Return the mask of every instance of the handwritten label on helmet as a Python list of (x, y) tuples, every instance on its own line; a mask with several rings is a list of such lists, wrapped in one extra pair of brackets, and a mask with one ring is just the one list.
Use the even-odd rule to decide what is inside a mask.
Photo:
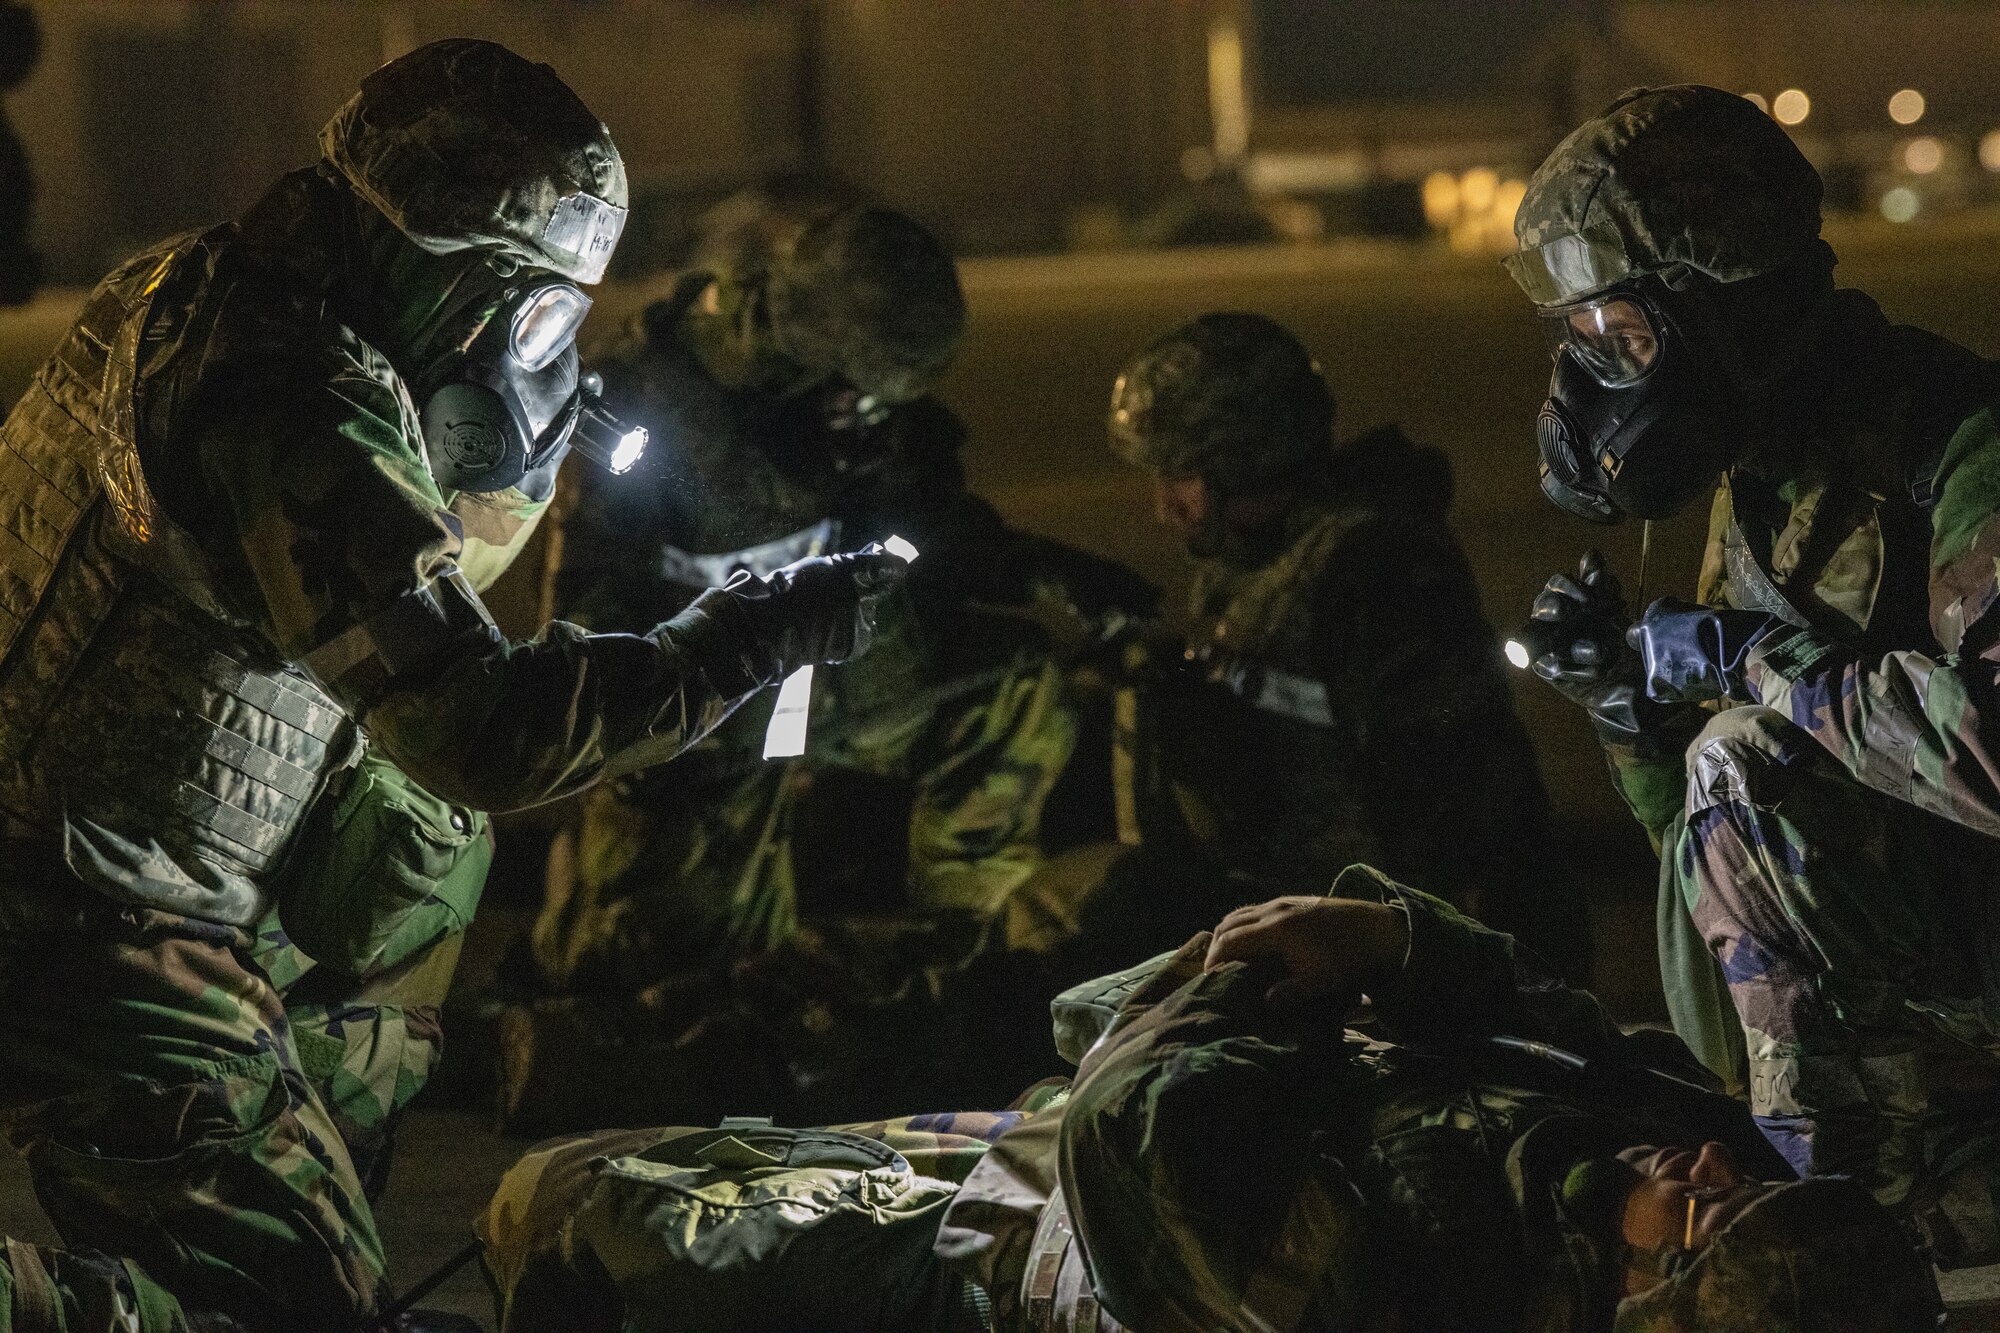
[(626, 221), (627, 211), (588, 194), (579, 192), (558, 199), (543, 232), (543, 243), (551, 248), (577, 256), (581, 263), (569, 275), (582, 282), (595, 282), (601, 279)]

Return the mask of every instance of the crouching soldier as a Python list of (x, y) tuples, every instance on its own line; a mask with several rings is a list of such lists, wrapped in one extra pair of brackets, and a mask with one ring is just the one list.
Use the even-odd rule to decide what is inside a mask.
[(578, 365), (573, 336), (623, 225), (627, 181), (608, 132), (551, 70), (484, 41), (428, 45), (376, 71), (321, 132), (322, 162), (284, 177), (239, 221), (161, 243), (106, 277), (0, 432), (0, 1128), (27, 1157), (40, 1201), (70, 1252), (7, 1247), (0, 1330), (237, 1328), (353, 1332), (383, 1308), (383, 1248), (344, 1129), (375, 1135), (435, 1058), (435, 1032), (407, 1002), (437, 981), (411, 975), (464, 914), (485, 864), (477, 811), (526, 807), (673, 755), (795, 666), (849, 656), (865, 639), (868, 601), (897, 578), (902, 562), (875, 554), (809, 561), (717, 591), (645, 633), (594, 636), (560, 624), (526, 644), (503, 639), (476, 592), (507, 560), (571, 445), (614, 457)]

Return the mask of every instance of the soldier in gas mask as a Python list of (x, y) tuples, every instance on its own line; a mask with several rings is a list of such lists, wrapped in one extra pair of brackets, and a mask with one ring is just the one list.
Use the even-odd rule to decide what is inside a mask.
[[(931, 392), (962, 337), (965, 310), (954, 263), (939, 239), (902, 213), (865, 205), (793, 217), (721, 270), (687, 273), (601, 361), (612, 405), (654, 432), (647, 456), (628, 478), (583, 478), (562, 517), (556, 607), (599, 630), (650, 624), (737, 573), (901, 535), (921, 551), (904, 587), (882, 605), (869, 661), (816, 677), (804, 755), (766, 761), (763, 709), (746, 709), (680, 764), (596, 789), (552, 855), (548, 901), (533, 931), (534, 965), (548, 997), (507, 1013), (503, 1105), (516, 1123), (551, 1129), (648, 1115), (678, 1083), (729, 1104), (790, 1107), (802, 1096), (814, 1116), (917, 1065), (878, 1034), (925, 1017), (886, 1019), (873, 998), (935, 989), (910, 977), (990, 949), (1034, 946), (1052, 927), (1018, 892), (1043, 859), (1043, 811), (1077, 744), (1079, 724), (1049, 621), (1073, 625), (1114, 603), (1150, 607), (1151, 591), (1126, 571), (1008, 528), (965, 484), (958, 418)], [(691, 1084), (673, 1070), (705, 1059), (679, 1039), (684, 1029), (713, 1035), (743, 1020), (791, 1033), (809, 1047), (734, 1081), (717, 1071)], [(683, 1055), (639, 1061), (625, 1080), (566, 1073), (578, 1029), (650, 1032)], [(794, 963), (759, 967), (774, 986), (736, 1012), (730, 969), (791, 950)], [(824, 1020), (825, 993), (792, 985), (811, 972), (864, 1010), (859, 1027)], [(808, 1040), (788, 1015), (811, 1005), (821, 1034)], [(865, 917), (869, 938), (839, 939)], [(868, 1059), (892, 1066), (864, 1076)]]
[[(488, 854), (482, 812), (531, 805), (673, 755), (787, 670), (859, 651), (871, 598), (899, 576), (901, 562), (878, 553), (812, 560), (718, 590), (645, 633), (601, 637), (556, 624), (530, 643), (506, 642), (478, 599), (538, 515), (569, 448), (621, 465), (634, 445), (582, 382), (573, 335), (624, 224), (627, 179), (608, 132), (552, 71), (487, 42), (431, 44), (376, 71), (322, 131), (320, 164), (286, 176), (240, 221), (161, 243), (110, 274), (0, 432), (0, 847), (0, 1121), (33, 1170), (39, 1199), (71, 1251), (8, 1245), (0, 1259), (0, 1329), (355, 1329), (382, 1304), (382, 1245), (342, 1128), (377, 1129), (435, 1062), (435, 1017), (368, 988), (433, 952), (470, 910)], [(287, 993), (335, 972), (307, 1011)]]
[(1587, 969), (1586, 937), (1575, 902), (1567, 899), (1547, 801), (1526, 734), (1514, 715), (1497, 643), (1447, 516), (1454, 482), (1446, 456), (1386, 426), (1337, 442), (1334, 397), (1320, 368), (1297, 338), (1261, 315), (1212, 312), (1160, 338), (1129, 361), (1113, 387), (1108, 428), (1113, 451), (1151, 476), (1158, 519), (1180, 537), (1196, 563), (1188, 615), (1194, 631), (1185, 655), (1166, 645), (1172, 667), (1141, 692), (1148, 775), (1134, 804), (1177, 813), (1139, 822), (1156, 852), (1121, 866), (1094, 913), (1115, 913), (1120, 897), (1135, 896), (1151, 927), (1124, 922), (1101, 933), (1129, 949), (1139, 928), (1162, 948), (1205, 919), (1201, 910), (1162, 911), (1164, 884), (1188, 878), (1213, 891), (1215, 866), (1246, 882), (1231, 902), (1268, 890), (1318, 887), (1352, 862), (1378, 864), (1526, 938), (1567, 970)]
[(1660, 599), (1633, 625), (1601, 560), (1552, 579), (1534, 606), (1533, 668), (1590, 713), (1620, 789), (1661, 850), (1660, 957), (1674, 1024), (1708, 1065), (1746, 1095), (1765, 1132), (1802, 1173), (1849, 1173), (1912, 1215), (1945, 1266), (1998, 1258), (1995, 980), (1993, 883), (2000, 869), (2000, 791), (1994, 787), (2000, 470), (1996, 366), (1933, 334), (1890, 324), (1870, 298), (1833, 285), (1834, 254), (1820, 236), (1821, 179), (1781, 129), (1745, 99), (1710, 88), (1678, 87), (1630, 94), (1573, 133), (1535, 173), (1517, 218), (1511, 274), (1538, 306), (1557, 362), (1539, 425), (1544, 490), (1563, 507), (1594, 522), (1667, 516), (1715, 487), (1709, 543), (1692, 603)]

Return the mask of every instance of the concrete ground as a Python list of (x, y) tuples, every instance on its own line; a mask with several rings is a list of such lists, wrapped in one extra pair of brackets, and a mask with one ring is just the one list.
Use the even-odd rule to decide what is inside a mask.
[[(1449, 453), (1458, 471), (1457, 521), (1496, 625), (1515, 623), (1544, 577), (1597, 543), (1630, 582), (1636, 570), (1637, 530), (1589, 528), (1554, 511), (1536, 491), (1532, 426), (1549, 367), (1530, 313), (1494, 264), (1393, 245), (1350, 244), (1320, 248), (973, 261), (964, 267), (972, 320), (965, 348), (943, 391), (971, 427), (967, 460), (973, 483), (1017, 523), (1135, 565), (1172, 588), (1184, 577), (1178, 554), (1150, 523), (1142, 484), (1103, 448), (1103, 407), (1118, 364), (1143, 342), (1205, 309), (1249, 308), (1274, 316), (1297, 330), (1321, 357), (1341, 401), (1341, 429), (1349, 434), (1389, 419)], [(1583, 719), (1526, 678), (1518, 697), (1567, 827), (1592, 858), (1591, 909), (1601, 944), (1597, 987), (1626, 1016), (1644, 1017), (1659, 1005), (1651, 955), (1651, 868), (1643, 843), (1616, 807)], [(1843, 283), (1875, 293), (1894, 318), (1942, 331), (1989, 355), (2000, 354), (2000, 217), (1972, 216), (1912, 231), (1871, 223), (1831, 227)], [(491, 1135), (474, 1112), (420, 1109), (411, 1119), (381, 1216), (397, 1281), (408, 1283), (454, 1252), (498, 1175), (524, 1145)], [(79, 294), (56, 294), (23, 311), (0, 311), (0, 401), (9, 401), (73, 313)], [(1699, 514), (1666, 524), (1656, 538), (1649, 593), (1690, 591), (1703, 530)], [(0, 1160), (0, 1232), (47, 1237), (17, 1163)], [(505, 624), (528, 629), (536, 571), (528, 564), (492, 598)], [(489, 1318), (482, 1283), (468, 1271), (441, 1291), (435, 1303)], [(1953, 1281), (1954, 1299), (2000, 1306), (2000, 1270)], [(602, 291), (593, 324), (600, 332), (640, 305), (644, 291)], [(532, 890), (537, 864), (509, 859), (504, 836), (499, 874)], [(2000, 1328), (2000, 1318), (1964, 1314), (1958, 1328)]]

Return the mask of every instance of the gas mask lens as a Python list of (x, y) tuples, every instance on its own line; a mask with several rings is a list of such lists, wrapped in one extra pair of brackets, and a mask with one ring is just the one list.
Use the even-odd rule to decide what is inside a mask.
[(543, 287), (531, 293), (515, 313), (510, 330), (510, 353), (529, 373), (543, 369), (572, 342), (581, 323), (591, 305), (590, 299), (574, 286), (559, 283)]
[(1645, 305), (1629, 296), (1613, 295), (1542, 313), (1542, 325), (1553, 357), (1568, 351), (1597, 382), (1608, 388), (1626, 388), (1647, 377), (1660, 358), (1660, 325)]

